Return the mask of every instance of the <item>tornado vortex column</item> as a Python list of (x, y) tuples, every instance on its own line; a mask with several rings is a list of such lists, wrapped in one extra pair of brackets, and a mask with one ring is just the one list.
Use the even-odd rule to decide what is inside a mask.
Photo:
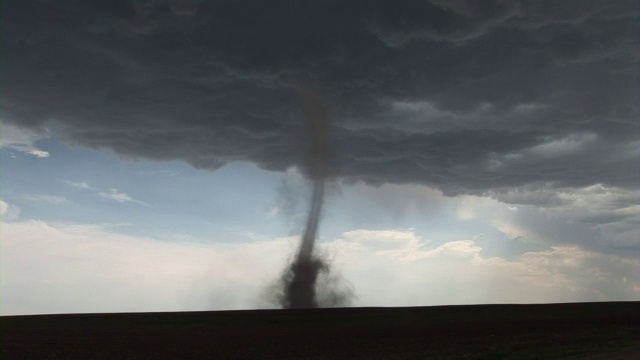
[(317, 279), (319, 272), (325, 269), (326, 265), (318, 258), (314, 256), (314, 247), (319, 225), (324, 197), (325, 181), (328, 175), (328, 163), (330, 154), (328, 139), (329, 128), (326, 116), (326, 108), (318, 95), (307, 89), (304, 93), (304, 116), (309, 130), (312, 152), (309, 167), (309, 174), (311, 178), (313, 187), (308, 216), (304, 233), (296, 256), (292, 263), (285, 279), (284, 297), (282, 303), (284, 308), (313, 308), (318, 306), (315, 289)]

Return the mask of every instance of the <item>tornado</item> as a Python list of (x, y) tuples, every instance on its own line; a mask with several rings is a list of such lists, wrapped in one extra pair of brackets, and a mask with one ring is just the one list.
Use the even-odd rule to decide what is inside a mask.
[(303, 90), (303, 113), (310, 139), (311, 153), (307, 169), (311, 180), (312, 188), (310, 203), (306, 224), (296, 255), (284, 275), (284, 293), (281, 301), (283, 308), (314, 308), (319, 306), (316, 295), (316, 284), (320, 271), (328, 271), (328, 265), (318, 256), (314, 254), (315, 244), (322, 212), (325, 188), (325, 182), (329, 173), (329, 160), (330, 156), (329, 137), (329, 127), (325, 105), (318, 94), (307, 88)]

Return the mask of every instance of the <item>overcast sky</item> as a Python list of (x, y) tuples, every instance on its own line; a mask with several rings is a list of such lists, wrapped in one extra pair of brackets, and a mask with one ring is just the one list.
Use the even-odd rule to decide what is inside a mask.
[(2, 6), (1, 286), (1, 314), (133, 311), (179, 311), (276, 307), (270, 294), (295, 249), (303, 228), (310, 194), (306, 176), (312, 149), (302, 113), (302, 87), (311, 87), (324, 101), (330, 122), (331, 176), (319, 237), (321, 251), (332, 264), (332, 282), (352, 293), (353, 306), (380, 306), (640, 300), (640, 147), (639, 10), (637, 1), (444, 1), (299, 1), (103, 0), (97, 1), (4, 0)]

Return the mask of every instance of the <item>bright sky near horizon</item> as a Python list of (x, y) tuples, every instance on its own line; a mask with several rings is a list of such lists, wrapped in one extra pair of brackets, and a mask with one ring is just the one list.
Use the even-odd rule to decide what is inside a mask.
[(334, 1), (291, 3), (251, 1), (86, 1), (3, 1), (0, 181), (0, 314), (17, 314), (244, 309), (278, 307), (271, 295), (302, 234), (310, 195), (306, 175), (310, 143), (301, 116), (300, 79), (307, 79), (325, 100), (331, 125), (332, 173), (319, 232), (319, 249), (331, 263), (335, 283), (353, 290), (352, 306), (391, 306), (640, 300), (640, 173), (638, 53), (638, 5), (633, 1), (554, 2), (506, 1), (371, 1), (357, 5)]

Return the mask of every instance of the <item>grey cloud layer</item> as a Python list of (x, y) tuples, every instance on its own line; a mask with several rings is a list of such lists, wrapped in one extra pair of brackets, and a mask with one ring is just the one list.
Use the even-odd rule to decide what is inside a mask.
[(536, 184), (555, 187), (583, 187), (596, 184), (635, 189), (640, 180), (636, 165), (639, 159), (638, 7), (635, 1), (327, 1), (315, 2), (261, 1), (3, 1), (2, 120), (28, 128), (53, 123), (68, 142), (95, 148), (107, 148), (126, 158), (181, 159), (199, 168), (214, 169), (232, 161), (251, 161), (269, 170), (283, 170), (292, 165), (303, 166), (308, 149), (298, 88), (302, 80), (312, 82), (324, 96), (332, 119), (335, 174), (347, 181), (414, 183), (436, 186), (446, 193), (504, 192), (514, 187)]

